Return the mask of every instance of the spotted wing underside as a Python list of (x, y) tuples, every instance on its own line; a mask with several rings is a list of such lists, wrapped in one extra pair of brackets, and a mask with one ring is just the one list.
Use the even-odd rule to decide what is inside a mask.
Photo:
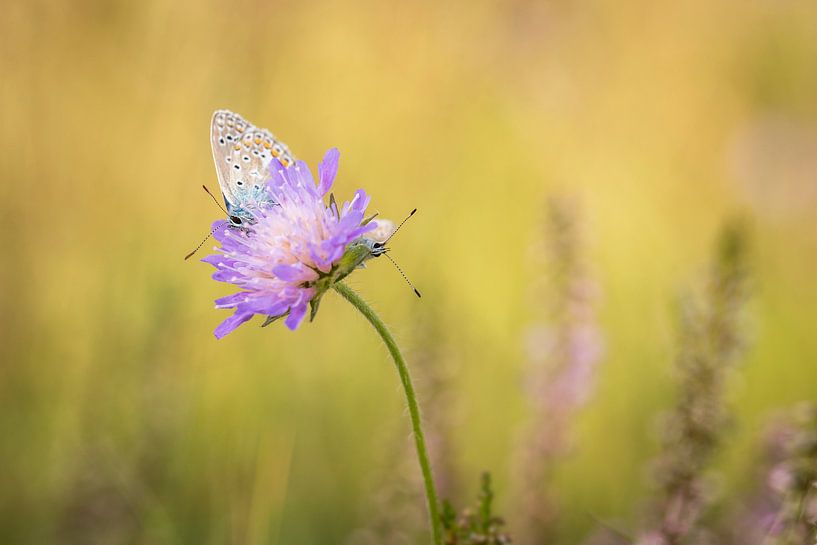
[(237, 114), (227, 110), (218, 110), (214, 113), (211, 123), (211, 146), (218, 179), (229, 213), (236, 209), (246, 209), (265, 199), (265, 185), (269, 163), (276, 158), (285, 166), (292, 164), (295, 159), (285, 144), (277, 139), (267, 130), (256, 127)]

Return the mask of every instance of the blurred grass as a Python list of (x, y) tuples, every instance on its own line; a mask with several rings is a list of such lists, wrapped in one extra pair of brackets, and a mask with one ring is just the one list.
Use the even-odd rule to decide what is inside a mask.
[[(223, 317), (211, 304), (228, 289), (209, 280), (209, 267), (180, 260), (219, 214), (198, 187), (215, 184), (207, 134), (211, 110), (225, 106), (270, 129), (311, 165), (332, 145), (343, 152), (337, 195), (365, 186), (382, 215), (398, 219), (415, 206), (421, 211), (395, 242), (395, 256), (426, 297), (416, 302), (395, 271), (379, 262), (351, 279), (412, 349), (414, 325), (433, 311), (460, 359), (455, 456), (469, 484), (480, 469), (493, 470), (500, 504), (515, 425), (524, 417), (519, 392), (522, 329), (536, 314), (538, 301), (526, 300), (537, 274), (529, 250), (542, 234), (545, 195), (566, 189), (581, 196), (591, 225), (593, 256), (604, 299), (601, 315), (608, 346), (596, 397), (580, 421), (580, 449), (559, 474), (566, 505), (565, 537), (574, 540), (593, 525), (587, 513), (631, 521), (645, 487), (645, 461), (655, 453), (654, 415), (669, 404), (673, 300), (679, 287), (700, 273), (719, 221), (736, 209), (755, 218), (755, 348), (732, 390), (739, 423), (722, 463), (736, 481), (767, 409), (814, 395), (817, 357), (817, 235), (814, 158), (807, 155), (817, 144), (817, 6), (812, 2), (593, 2), (341, 3), (10, 1), (0, 17), (0, 240), (3, 250), (0, 298), (0, 538), (7, 543), (337, 543), (352, 529), (371, 466), (381, 463), (373, 431), (408, 425), (386, 353), (354, 311), (335, 298), (325, 301), (317, 322), (296, 332), (246, 327), (217, 343), (210, 332)], [(747, 183), (739, 165), (776, 165), (773, 150), (746, 156), (735, 142), (768, 119), (782, 120), (806, 142), (795, 182), (778, 186), (775, 168), (759, 169), (766, 177)]]

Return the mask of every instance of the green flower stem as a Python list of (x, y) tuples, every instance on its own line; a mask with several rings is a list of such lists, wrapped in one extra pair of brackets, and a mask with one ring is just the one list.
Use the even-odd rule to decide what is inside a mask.
[(386, 345), (395, 363), (406, 395), (413, 431), (418, 460), (420, 465), (424, 481), (428, 512), (431, 523), (434, 545), (442, 545), (442, 534), (441, 523), (438, 511), (438, 501), (428, 454), (421, 424), (420, 414), (415, 392), (407, 366), (394, 339), (382, 321), (377, 315), (352, 289), (340, 282), (336, 282), (333, 286), (335, 290), (360, 311), (376, 330)]

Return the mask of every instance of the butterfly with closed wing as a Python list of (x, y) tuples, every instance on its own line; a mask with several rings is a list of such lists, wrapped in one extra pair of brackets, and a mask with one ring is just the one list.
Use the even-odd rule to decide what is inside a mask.
[[(255, 221), (255, 213), (263, 208), (277, 205), (269, 194), (266, 185), (271, 163), (276, 160), (284, 169), (297, 161), (286, 145), (266, 129), (260, 129), (234, 112), (222, 109), (214, 112), (211, 122), (210, 135), (211, 147), (219, 184), (226, 207), (227, 221), (223, 227), (247, 231)], [(386, 244), (408, 218), (415, 214), (416, 208), (395, 228), (393, 221), (378, 219), (378, 227), (351, 244), (355, 246), (365, 254), (360, 263), (370, 258), (386, 255), (419, 297), (419, 291), (414, 287), (400, 268), (387, 254)], [(184, 258), (187, 259), (196, 253), (213, 232), (204, 241)], [(204, 185), (204, 190), (219, 204), (214, 195)], [(334, 201), (333, 196), (329, 198), (331, 206)]]

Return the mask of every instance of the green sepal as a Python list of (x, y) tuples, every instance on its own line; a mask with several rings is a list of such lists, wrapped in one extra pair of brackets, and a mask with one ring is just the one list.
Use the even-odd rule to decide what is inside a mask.
[(283, 318), (288, 315), (289, 311), (285, 313), (280, 315), (274, 316), (267, 316), (265, 320), (262, 324), (261, 327), (266, 327), (276, 321)]
[(334, 192), (330, 193), (329, 202), (330, 210), (332, 210), (335, 214), (337, 219), (341, 219), (339, 217), (340, 212), (337, 206), (336, 200), (334, 196)]
[(319, 294), (314, 297), (310, 302), (310, 322), (314, 321), (314, 319), (318, 311), (322, 295), (323, 294)]
[(379, 215), (379, 212), (377, 212), (366, 218), (362, 221), (360, 225), (363, 226), (367, 225), (370, 222), (376, 217)]
[(333, 270), (331, 282), (333, 284), (341, 280), (350, 274), (362, 264), (366, 260), (372, 257), (371, 249), (366, 243), (364, 239), (357, 239), (348, 246), (344, 254)]

